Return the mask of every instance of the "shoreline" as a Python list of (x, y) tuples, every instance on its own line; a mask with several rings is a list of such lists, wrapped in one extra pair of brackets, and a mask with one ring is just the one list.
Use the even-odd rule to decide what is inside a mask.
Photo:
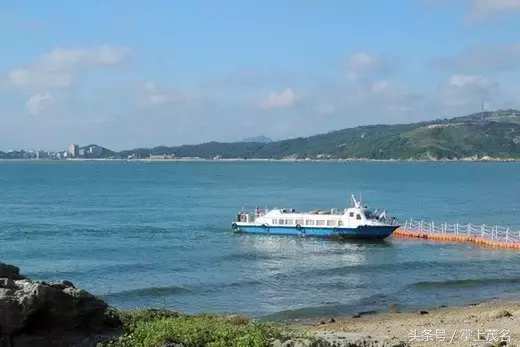
[[(508, 338), (508, 345), (520, 345), (520, 300), (508, 299), (495, 299), (473, 304), (466, 304), (462, 306), (439, 307), (434, 309), (406, 312), (382, 312), (372, 314), (368, 313), (349, 317), (337, 317), (327, 320), (316, 320), (305, 323), (294, 323), (290, 325), (297, 329), (313, 333), (345, 333), (384, 338), (390, 338), (394, 337), (415, 347), (437, 346), (443, 344), (448, 344), (459, 347), (487, 343), (496, 343)], [(480, 330), (480, 341), (476, 339)]]
[[(469, 346), (517, 346), (520, 341), (520, 300), (517, 292), (505, 297), (457, 307), (441, 307), (420, 311), (368, 313), (347, 317), (343, 316), (331, 317), (327, 320), (287, 323), (268, 320), (264, 323), (240, 314), (222, 315), (210, 313), (188, 314), (174, 310), (153, 308), (121, 309), (110, 305), (101, 298), (75, 286), (72, 282), (66, 280), (49, 282), (32, 280), (21, 274), (18, 267), (0, 262), (0, 310), (4, 313), (0, 335), (0, 346), (24, 347), (29, 346), (91, 346), (120, 347), (139, 346), (148, 347), (185, 346), (182, 341), (192, 341), (190, 345), (205, 346), (209, 343), (220, 346), (234, 345), (241, 341), (241, 346), (277, 347), (332, 346), (416, 347), (437, 346), (447, 343), (456, 347)], [(36, 318), (50, 322), (43, 325), (30, 325)], [(203, 330), (207, 334), (198, 334)]]
[(253, 158), (249, 159), (237, 158), (211, 159), (199, 158), (137, 158), (133, 159), (115, 158), (85, 158), (63, 159), (12, 159), (0, 158), (0, 162), (87, 162), (91, 161), (96, 162), (295, 162), (346, 163), (350, 162), (355, 163), (365, 162), (384, 163), (516, 163), (520, 162), (520, 158), (473, 158), (451, 159), (379, 159), (357, 158), (333, 159), (275, 159)]

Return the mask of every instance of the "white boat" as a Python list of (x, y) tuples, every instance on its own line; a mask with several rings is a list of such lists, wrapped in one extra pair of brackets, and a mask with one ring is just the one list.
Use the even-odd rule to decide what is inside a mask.
[(352, 207), (341, 210), (334, 209), (328, 210), (316, 210), (308, 212), (297, 212), (293, 209), (276, 209), (261, 211), (257, 207), (253, 214), (243, 210), (236, 215), (236, 220), (232, 222), (232, 229), (237, 232), (267, 234), (290, 235), (339, 238), (378, 239), (384, 239), (391, 235), (399, 226), (394, 218), (387, 215), (386, 211), (372, 211), (365, 206), (352, 195)]

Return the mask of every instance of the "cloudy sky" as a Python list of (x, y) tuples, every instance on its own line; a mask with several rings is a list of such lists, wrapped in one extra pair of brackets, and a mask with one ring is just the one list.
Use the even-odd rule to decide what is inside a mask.
[(463, 115), (480, 110), (483, 99), (487, 108), (520, 107), (520, 0), (176, 0), (116, 0), (64, 1), (5, 0), (0, 2), (0, 40), (3, 48), (0, 60), (0, 149), (19, 148), (63, 149), (70, 143), (96, 143), (115, 149), (143, 146), (189, 144), (210, 141), (234, 141), (253, 136), (263, 135), (276, 139), (309, 135), (362, 124), (399, 123)]

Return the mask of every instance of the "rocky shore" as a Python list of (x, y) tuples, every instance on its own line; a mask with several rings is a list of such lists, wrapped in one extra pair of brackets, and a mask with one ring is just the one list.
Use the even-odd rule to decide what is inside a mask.
[(53, 282), (33, 281), (20, 274), (18, 267), (0, 262), (0, 347), (59, 346), (92, 346), (118, 332), (110, 327), (112, 323), (106, 313), (108, 308), (107, 304), (84, 290), (76, 288), (70, 281)]
[(54, 282), (34, 281), (23, 276), (17, 266), (0, 263), (0, 347), (196, 347), (200, 346), (229, 347), (382, 347), (437, 346), (444, 344), (455, 346), (520, 346), (520, 303), (493, 302), (459, 308), (443, 308), (428, 312), (394, 313), (371, 315), (359, 315), (349, 318), (337, 318), (305, 325), (294, 326), (254, 321), (242, 316), (219, 316), (211, 314), (203, 314), (192, 316), (172, 311), (151, 309), (135, 311), (119, 311), (107, 305), (104, 301), (66, 281)]
[(137, 311), (123, 312), (110, 307), (102, 300), (84, 290), (76, 288), (70, 281), (49, 282), (32, 280), (22, 275), (18, 267), (0, 262), (0, 347), (182, 347), (214, 346), (295, 347), (363, 346), (398, 347), (408, 346), (404, 342), (394, 339), (380, 340), (353, 334), (349, 335), (342, 332), (336, 334), (308, 333), (302, 330), (291, 330), (281, 325), (252, 321), (242, 316), (229, 316), (225, 317), (208, 314), (192, 316), (170, 311), (153, 309)]

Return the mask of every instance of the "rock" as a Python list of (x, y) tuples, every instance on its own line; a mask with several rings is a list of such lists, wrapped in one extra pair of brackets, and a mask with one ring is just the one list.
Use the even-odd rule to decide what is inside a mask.
[(429, 312), (427, 311), (422, 310), (418, 312), (421, 316), (422, 315), (429, 314)]
[(282, 347), (314, 347), (314, 345), (312, 341), (303, 339), (297, 339), (295, 340), (291, 340), (287, 341), (282, 344)]
[[(106, 303), (84, 290), (75, 288), (71, 282), (65, 281), (48, 283), (40, 281), (33, 281), (19, 274), (19, 268), (9, 264), (0, 263), (0, 342), (7, 337), (12, 341), (11, 347), (26, 346), (43, 346), (57, 336), (61, 339), (65, 332), (91, 331), (103, 327), (106, 321), (105, 313), (108, 307)], [(63, 346), (72, 346), (76, 345), (69, 341)]]
[(491, 319), (498, 319), (512, 316), (512, 314), (506, 310), (497, 310), (489, 312), (488, 312), (487, 316)]
[(19, 274), (20, 269), (16, 266), (3, 263), (0, 263), (0, 278), (5, 278), (14, 280), (18, 280), (25, 279), (25, 277)]
[(44, 336), (24, 335), (19, 335), (12, 338), (12, 346), (19, 347), (28, 347), (32, 346), (45, 347), (52, 347), (52, 345)]
[(391, 338), (386, 336), (376, 337), (354, 333), (340, 332), (321, 332), (316, 334), (317, 338), (323, 341), (321, 346), (342, 347), (410, 347), (409, 344), (394, 337)]
[(389, 312), (394, 313), (399, 313), (399, 312), (398, 308), (396, 304), (393, 304), (389, 305)]
[(330, 317), (329, 323), (334, 323), (337, 321), (332, 317), (331, 319)]
[(248, 318), (242, 315), (229, 315), (231, 316), (227, 316), (226, 318), (230, 324), (235, 325), (244, 325), (248, 323)]
[(156, 345), (156, 347), (185, 347), (185, 346), (180, 340), (172, 339), (169, 339), (165, 340)]
[(499, 347), (506, 346), (515, 347), (512, 345), (507, 345), (509, 344), (505, 341), (500, 341), (495, 343), (487, 342), (483, 344), (479, 344), (478, 347)]
[(331, 346), (328, 342), (324, 341), (320, 341), (318, 340), (314, 341), (309, 339), (293, 339), (295, 340), (290, 340), (283, 342), (279, 340), (274, 340), (276, 341), (271, 342), (270, 346), (273, 347), (331, 347)]

